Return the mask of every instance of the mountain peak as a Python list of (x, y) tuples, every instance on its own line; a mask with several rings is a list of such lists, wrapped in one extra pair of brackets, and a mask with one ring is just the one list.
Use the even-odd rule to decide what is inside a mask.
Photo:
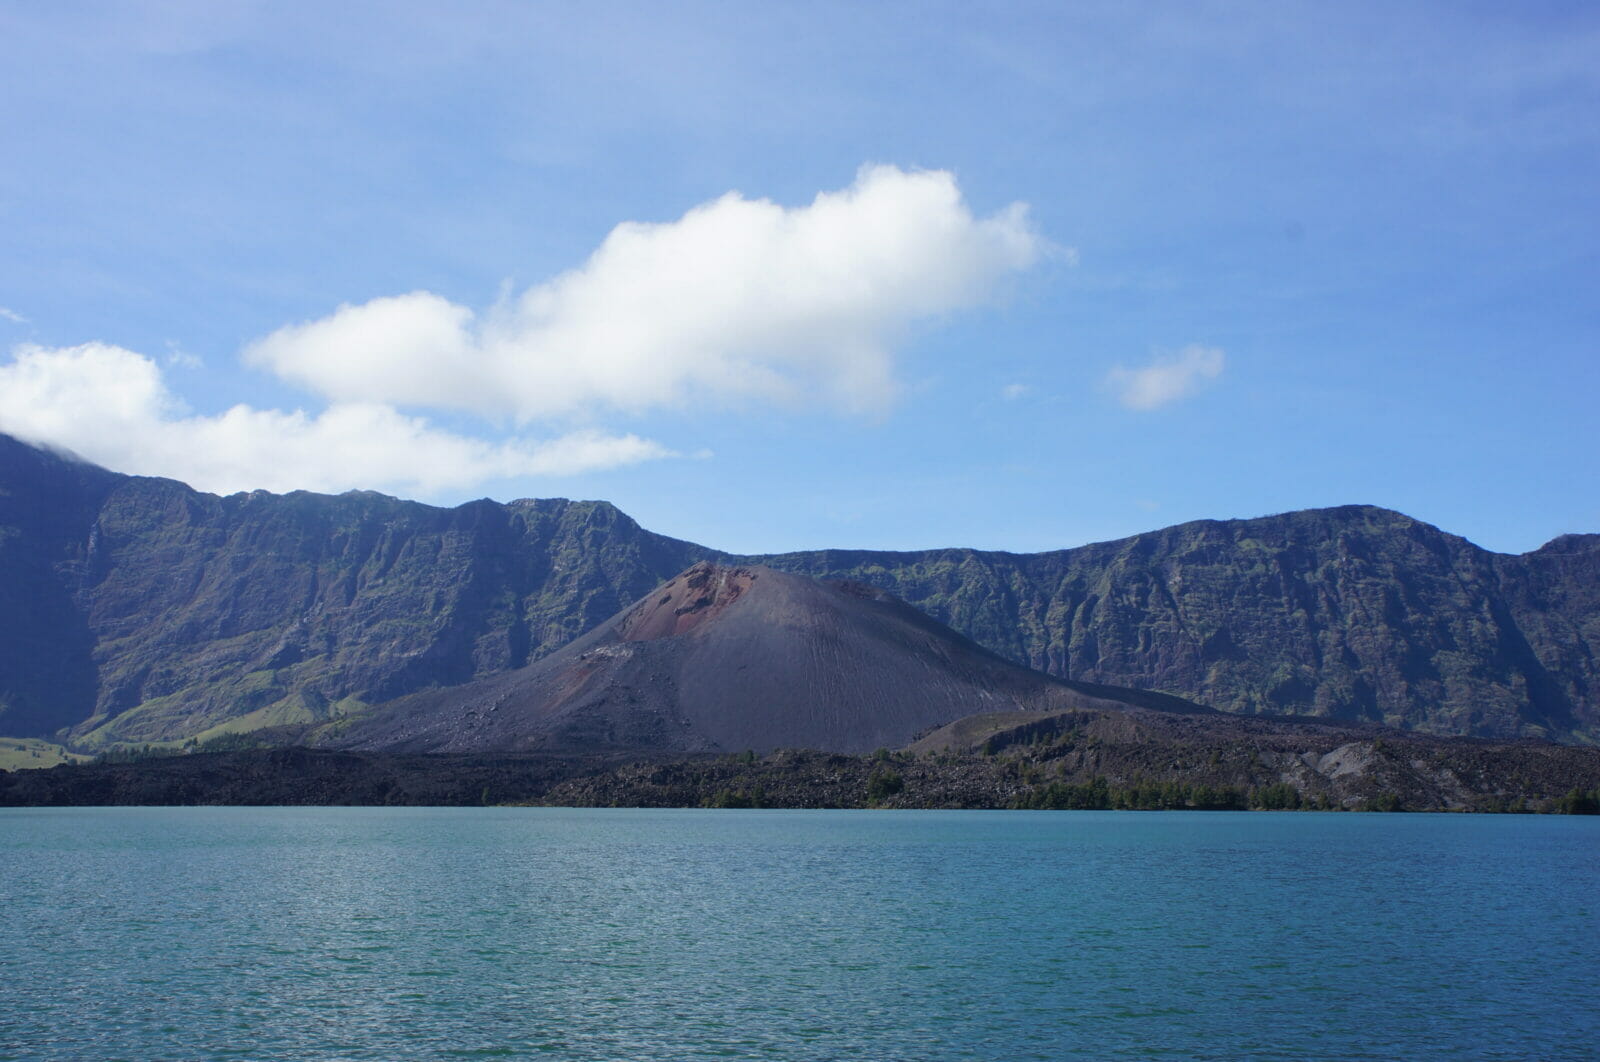
[(1543, 556), (1565, 554), (1583, 554), (1600, 551), (1600, 534), (1582, 534), (1568, 533), (1556, 537), (1530, 553), (1529, 556)]
[(887, 594), (762, 568), (701, 562), (690, 567), (578, 641), (514, 673), (395, 701), (332, 739), (340, 745), (369, 750), (437, 752), (532, 750), (597, 755), (678, 755), (695, 752), (807, 747), (848, 753), (899, 746), (931, 727), (980, 711), (1155, 707), (1203, 713), (1199, 705), (1132, 691), (1069, 683), (1006, 661)]

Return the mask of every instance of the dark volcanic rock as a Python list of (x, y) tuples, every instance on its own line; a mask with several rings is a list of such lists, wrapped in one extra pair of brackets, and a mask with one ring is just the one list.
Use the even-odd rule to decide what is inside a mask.
[(538, 798), (556, 783), (594, 768), (580, 761), (554, 761), (533, 757), (388, 757), (299, 748), (277, 750), (183, 755), (152, 758), (129, 763), (100, 763), (48, 769), (0, 773), (0, 806), (363, 805), (466, 806), (525, 802)]
[(244, 804), (478, 805), (516, 802), (564, 806), (1007, 808), (1011, 807), (1274, 808), (1595, 812), (1600, 809), (1600, 750), (1528, 741), (1504, 743), (1213, 715), (1181, 716), (1139, 711), (1072, 710), (1058, 713), (1003, 713), (971, 718), (900, 751), (857, 756), (801, 750), (630, 763), (531, 756), (394, 756), (299, 748), (174, 756), (0, 773), (0, 806)]
[(555, 784), (536, 802), (561, 806), (850, 808), (873, 806), (904, 808), (1137, 808), (1550, 811), (1585, 803), (1593, 811), (1600, 786), (1600, 750), (1532, 741), (1506, 742), (1433, 737), (1372, 726), (1355, 727), (1214, 715), (1177, 715), (1143, 711), (1074, 710), (1057, 713), (997, 713), (960, 720), (893, 754), (859, 757), (786, 749), (762, 757), (736, 756), (621, 765), (609, 770), (585, 772)]
[(1022, 668), (993, 654), (879, 590), (859, 584), (828, 584), (764, 568), (730, 567), (701, 562), (652, 592), (589, 635), (525, 669), (455, 688), (420, 693), (382, 707), (364, 718), (330, 728), (327, 740), (341, 747), (398, 752), (460, 752), (535, 749), (551, 753), (633, 753), (657, 756), (788, 747), (854, 752), (903, 744), (919, 731), (978, 711), (1133, 705), (1201, 713), (1205, 708), (1160, 695), (1071, 683)]

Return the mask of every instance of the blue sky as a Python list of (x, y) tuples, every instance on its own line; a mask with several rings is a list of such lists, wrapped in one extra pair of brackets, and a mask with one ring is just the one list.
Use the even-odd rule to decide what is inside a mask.
[(1565, 531), (1600, 531), (1600, 10), (1581, 4), (1012, 3), (1008, 4), (0, 3), (0, 429), (65, 446), (123, 472), (171, 475), (213, 490), (368, 487), (439, 503), (526, 496), (607, 498), (651, 529), (734, 551), (960, 545), (1025, 551), (1065, 547), (1179, 522), (1357, 502), (1392, 506), (1500, 551), (1526, 551)]

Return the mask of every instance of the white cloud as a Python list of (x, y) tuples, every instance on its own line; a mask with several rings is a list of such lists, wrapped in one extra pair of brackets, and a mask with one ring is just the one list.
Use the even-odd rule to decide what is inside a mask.
[(518, 421), (611, 408), (630, 411), (695, 402), (818, 401), (850, 411), (882, 410), (897, 392), (892, 351), (913, 324), (987, 300), (1001, 277), (1031, 265), (1045, 249), (1018, 203), (988, 218), (974, 218), (950, 173), (864, 167), (850, 188), (819, 194), (808, 206), (789, 208), (731, 193), (693, 209), (675, 222), (619, 224), (584, 265), (480, 314), (422, 290), (341, 307), (327, 318), (283, 328), (246, 348), (245, 359), (338, 402), (378, 402), (407, 407), (458, 409)]
[(1022, 383), (1010, 383), (1001, 388), (1001, 397), (1008, 401), (1015, 401), (1029, 394), (1032, 389), (1030, 385)]
[(1145, 411), (1156, 409), (1194, 394), (1209, 380), (1218, 377), (1224, 369), (1224, 352), (1218, 348), (1190, 345), (1173, 355), (1159, 356), (1148, 365), (1133, 369), (1118, 365), (1108, 373), (1105, 383), (1116, 392), (1120, 403), (1131, 409)]
[(653, 441), (581, 430), (542, 443), (516, 439), (495, 444), (445, 431), (380, 404), (341, 402), (316, 415), (237, 405), (216, 416), (192, 416), (167, 388), (159, 366), (149, 358), (116, 346), (93, 343), (69, 348), (19, 347), (11, 364), (0, 365), (0, 429), (30, 440), (57, 444), (113, 468), (179, 479), (199, 488), (224, 493), (247, 489), (340, 491), (355, 488), (385, 489), (423, 497), (471, 488), (491, 479), (576, 474), (677, 455)]
[[(776, 402), (871, 412), (886, 408), (898, 391), (893, 353), (915, 325), (988, 300), (1006, 276), (1057, 250), (1033, 233), (1021, 203), (982, 218), (971, 214), (951, 173), (865, 166), (850, 186), (794, 208), (729, 193), (666, 223), (619, 224), (581, 266), (479, 313), (424, 290), (341, 307), (323, 319), (282, 328), (245, 348), (244, 360), (312, 390), (328, 401), (321, 413), (236, 406), (216, 415), (195, 413), (176, 397), (156, 360), (104, 342), (64, 348), (18, 347), (0, 370), (0, 430), (67, 448), (119, 470), (170, 476), (211, 491), (374, 488), (425, 496), (462, 491), (493, 480), (571, 474), (680, 455), (648, 439), (586, 428), (539, 441), (516, 437), (491, 441), (445, 430), (400, 409), (466, 411), (501, 423), (561, 420), (581, 425), (604, 412)], [(199, 370), (201, 360), (169, 343), (165, 371)], [(24, 324), (20, 315), (0, 307), (0, 317)]]
[(0, 306), (0, 318), (18, 324), (26, 324), (30, 323), (27, 318), (16, 312), (6, 307)]

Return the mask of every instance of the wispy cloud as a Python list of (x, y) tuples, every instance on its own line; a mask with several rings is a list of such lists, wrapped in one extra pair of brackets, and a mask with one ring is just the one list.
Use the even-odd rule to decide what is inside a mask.
[(225, 493), (245, 489), (340, 491), (355, 488), (385, 489), (425, 497), (505, 478), (571, 475), (678, 455), (658, 443), (631, 434), (613, 435), (587, 429), (540, 441), (521, 439), (490, 442), (438, 429), (425, 420), (376, 403), (335, 403), (319, 414), (235, 406), (215, 416), (193, 415), (167, 388), (160, 367), (150, 358), (115, 346), (94, 343), (68, 348), (19, 347), (12, 363), (0, 367), (0, 429), (31, 440), (57, 444), (115, 468), (180, 479), (202, 489)]
[(176, 343), (169, 340), (167, 344), (168, 350), (165, 360), (169, 368), (192, 370), (202, 369), (204, 365), (203, 359), (196, 355), (184, 350)]
[(1001, 389), (1001, 397), (1008, 401), (1015, 401), (1029, 394), (1032, 389), (1030, 385), (1022, 383), (1011, 383), (1004, 385)]
[(0, 306), (0, 318), (18, 324), (26, 324), (30, 323), (28, 319), (22, 315), (6, 307)]
[(796, 403), (816, 399), (848, 411), (881, 411), (897, 394), (893, 352), (912, 324), (984, 301), (1004, 275), (1031, 265), (1045, 250), (1019, 203), (986, 219), (972, 216), (951, 173), (864, 167), (852, 185), (794, 209), (730, 193), (667, 223), (619, 224), (583, 265), (480, 314), (430, 292), (415, 292), (342, 307), (326, 318), (281, 329), (248, 347), (245, 359), (335, 401), (381, 402), (410, 408), (448, 408), (519, 421), (612, 408), (632, 412), (695, 401)]
[(1224, 352), (1219, 348), (1189, 345), (1174, 354), (1159, 356), (1147, 365), (1135, 369), (1118, 365), (1108, 373), (1105, 381), (1126, 408), (1142, 411), (1154, 410), (1191, 396), (1207, 383), (1222, 374), (1225, 363)]

